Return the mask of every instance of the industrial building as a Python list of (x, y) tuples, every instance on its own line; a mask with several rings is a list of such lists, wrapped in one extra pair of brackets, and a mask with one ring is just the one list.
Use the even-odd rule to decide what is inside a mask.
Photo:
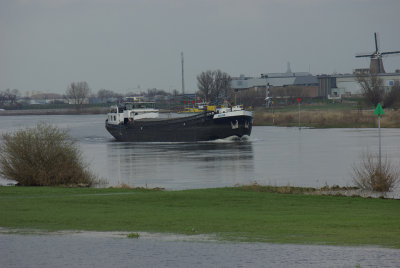
[[(370, 73), (365, 71), (370, 69), (357, 69), (351, 74), (343, 74), (321, 75), (317, 76), (319, 83), (318, 88), (318, 92), (319, 96), (326, 98), (340, 98), (343, 96), (351, 96), (358, 95), (362, 94), (361, 90), (361, 86), (357, 80), (357, 75), (367, 75)], [(396, 81), (400, 81), (400, 70), (396, 70), (396, 73), (380, 73), (375, 75), (381, 79), (382, 79), (385, 90), (389, 91)]]
[(241, 75), (238, 77), (232, 77), (231, 86), (235, 91), (250, 90), (264, 90), (266, 94), (272, 97), (279, 98), (287, 97), (289, 95), (292, 97), (302, 96), (313, 97), (318, 97), (318, 78), (310, 73), (306, 72), (292, 72), (288, 63), (288, 70), (284, 73), (271, 73), (261, 74), (261, 76), (257, 78)]
[[(315, 75), (305, 72), (294, 73), (290, 72), (282, 73), (272, 73), (262, 74), (258, 78), (242, 76), (238, 77), (232, 77), (231, 86), (235, 91), (250, 90), (264, 90), (269, 96), (277, 98), (290, 97), (317, 97), (329, 99), (339, 99), (344, 96), (356, 96), (362, 94), (360, 85), (357, 79), (357, 75), (370, 75), (370, 69), (357, 69), (351, 74), (329, 74)], [(400, 69), (393, 73), (381, 73), (375, 74), (383, 81), (383, 85), (386, 91), (389, 91), (396, 81), (400, 81)]]

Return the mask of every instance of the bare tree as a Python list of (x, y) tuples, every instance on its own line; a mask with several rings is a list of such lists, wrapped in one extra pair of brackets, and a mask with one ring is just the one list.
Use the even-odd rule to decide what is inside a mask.
[(219, 70), (213, 71), (209, 70), (204, 72), (197, 76), (199, 90), (198, 94), (206, 101), (214, 102), (217, 101), (230, 99), (232, 96), (232, 90), (230, 86), (231, 77), (226, 73)]
[(230, 84), (231, 78), (227, 73), (220, 71), (222, 70), (218, 70), (213, 72), (214, 80), (214, 82), (212, 90), (212, 94), (214, 99), (219, 101), (221, 100), (223, 101), (231, 98), (232, 96), (232, 90)]
[(20, 97), (20, 93), (18, 89), (12, 89), (14, 90), (7, 89), (5, 90), (0, 92), (0, 103), (7, 103), (11, 104), (11, 105), (16, 103), (17, 98)]
[(358, 165), (353, 165), (353, 181), (357, 187), (362, 189), (375, 191), (382, 192), (386, 192), (396, 188), (400, 181), (400, 171), (398, 165), (394, 165), (386, 156), (380, 163), (378, 156), (368, 153), (362, 154), (362, 162)]
[(20, 97), (20, 93), (18, 89), (14, 89), (10, 92), (9, 96), (11, 103), (14, 104), (16, 102), (17, 98), (18, 98)]
[(104, 102), (108, 100), (110, 98), (115, 98), (119, 99), (122, 98), (122, 95), (111, 90), (104, 89), (100, 89), (97, 94), (97, 97), (101, 99), (102, 102)]
[(6, 97), (4, 92), (2, 91), (0, 91), (0, 104), (4, 103), (6, 101)]
[(97, 97), (103, 102), (109, 98), (111, 98), (113, 94), (113, 92), (109, 90), (105, 89), (99, 89), (97, 93)]
[(170, 94), (165, 91), (161, 89), (154, 88), (152, 89), (147, 89), (147, 93), (144, 93), (144, 95), (150, 98), (152, 98), (158, 95), (166, 96)]
[(212, 89), (213, 87), (213, 72), (209, 70), (205, 72), (203, 72), (197, 76), (199, 92), (198, 93), (206, 102), (209, 101), (210, 101)]
[(368, 75), (357, 75), (357, 77), (356, 78), (361, 87), (362, 94), (363, 94), (367, 103), (372, 105), (375, 106), (379, 103), (384, 100), (385, 91), (383, 85), (383, 80), (380, 78), (375, 74), (370, 74)]
[(178, 90), (176, 89), (174, 89), (172, 93), (173, 96), (175, 97), (179, 95), (180, 94)]
[(83, 103), (88, 96), (89, 96), (90, 90), (88, 83), (84, 81), (80, 82), (72, 82), (66, 91), (66, 97), (70, 100), (72, 100), (74, 104), (76, 104), (78, 108), (81, 108)]

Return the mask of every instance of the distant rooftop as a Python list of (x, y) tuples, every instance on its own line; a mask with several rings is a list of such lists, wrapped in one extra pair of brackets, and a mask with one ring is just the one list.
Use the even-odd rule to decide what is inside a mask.
[(271, 73), (261, 74), (261, 77), (270, 78), (282, 78), (297, 77), (312, 76), (312, 74), (308, 72), (288, 72), (284, 73)]
[(247, 88), (258, 86), (264, 86), (268, 85), (278, 87), (296, 85), (303, 85), (307, 86), (318, 85), (318, 78), (310, 73), (306, 72), (299, 72), (297, 73), (288, 72), (284, 73), (275, 73), (261, 74), (261, 78), (247, 77), (241, 74), (240, 77), (233, 77), (230, 85), (234, 88), (242, 89)]

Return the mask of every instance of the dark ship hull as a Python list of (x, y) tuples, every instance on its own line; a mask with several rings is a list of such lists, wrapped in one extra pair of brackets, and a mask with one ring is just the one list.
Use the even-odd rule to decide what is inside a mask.
[(215, 118), (214, 113), (204, 113), (184, 117), (164, 119), (148, 119), (136, 120), (119, 124), (110, 124), (106, 119), (106, 128), (115, 139), (126, 142), (183, 142), (206, 141), (226, 138), (232, 136), (240, 137), (251, 134), (253, 120), (252, 116), (246, 115), (228, 116)]

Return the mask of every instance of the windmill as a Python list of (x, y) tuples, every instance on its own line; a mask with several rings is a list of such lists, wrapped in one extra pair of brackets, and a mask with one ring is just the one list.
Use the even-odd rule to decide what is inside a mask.
[(380, 52), (379, 48), (378, 39), (378, 35), (375, 31), (374, 35), (375, 41), (375, 52), (370, 53), (366, 54), (356, 54), (355, 58), (365, 57), (367, 57), (371, 58), (370, 65), (370, 73), (385, 73), (385, 71), (383, 65), (382, 57), (387, 55), (394, 54), (400, 54), (400, 51), (398, 51)]

